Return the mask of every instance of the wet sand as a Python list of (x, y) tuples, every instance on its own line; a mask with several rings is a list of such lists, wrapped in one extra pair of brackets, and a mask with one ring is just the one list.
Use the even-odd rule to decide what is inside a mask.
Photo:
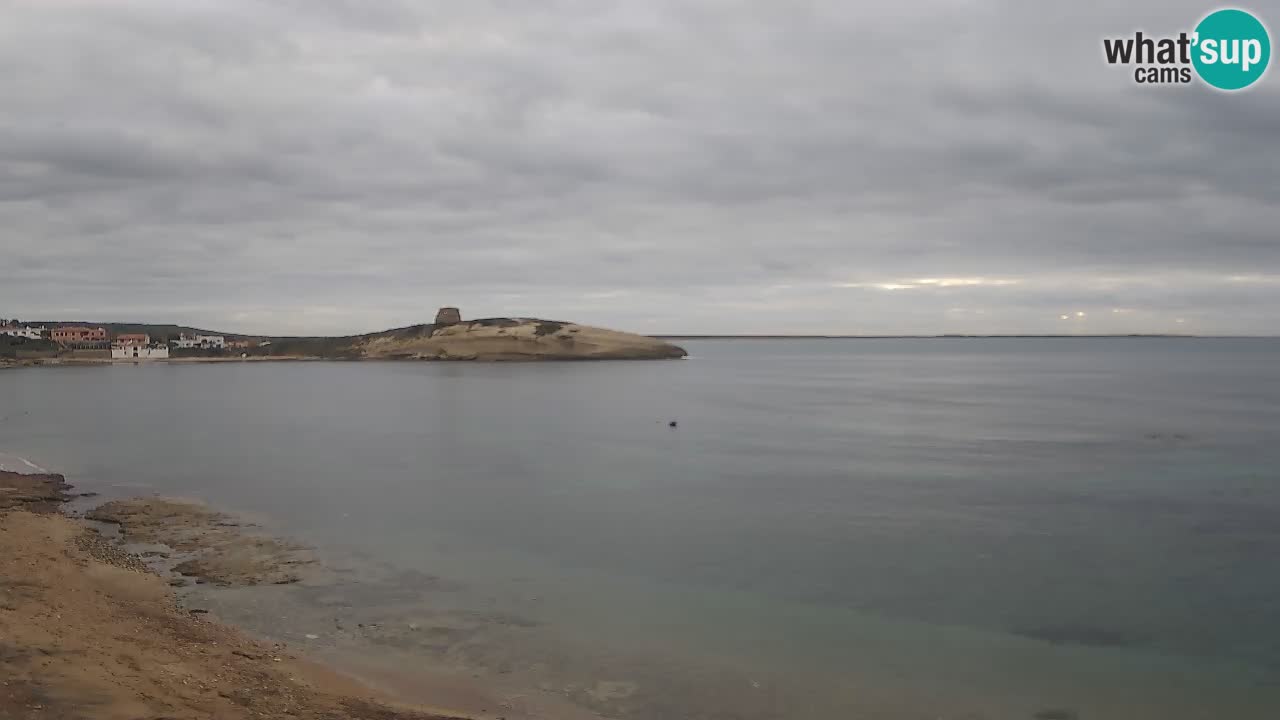
[[(203, 608), (182, 606), (165, 580), (87, 521), (60, 515), (59, 507), (73, 495), (61, 475), (0, 472), (0, 701), (0, 717), (24, 720), (38, 718), (100, 718), (105, 720), (149, 718), (285, 718), (397, 720), (440, 720), (464, 717), (463, 713), (395, 703), (347, 677), (295, 654), (288, 646), (256, 642), (234, 628), (211, 620)], [(229, 536), (222, 516), (194, 505), (182, 510), (172, 501), (146, 500), (114, 505), (101, 514), (126, 521), (125, 532), (136, 537), (185, 537), (188, 550), (210, 560), (209, 566), (188, 566), (196, 578), (226, 583), (276, 581), (295, 559), (296, 548), (254, 539), (249, 547)], [(441, 686), (442, 698), (485, 704), (490, 698), (452, 695)], [(487, 712), (465, 714), (476, 718), (505, 716)], [(208, 532), (209, 543), (192, 539)], [(164, 523), (180, 528), (172, 536)], [(129, 514), (144, 521), (129, 523)]]

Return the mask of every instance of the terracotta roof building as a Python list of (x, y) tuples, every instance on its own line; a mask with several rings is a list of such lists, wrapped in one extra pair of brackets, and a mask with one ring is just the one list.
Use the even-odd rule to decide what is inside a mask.
[(119, 346), (130, 346), (137, 345), (146, 346), (151, 344), (150, 336), (146, 334), (121, 334), (116, 337), (113, 344)]
[(65, 326), (53, 328), (50, 332), (50, 338), (59, 344), (70, 345), (92, 345), (105, 344), (107, 340), (107, 330), (101, 327), (94, 328), (82, 326)]

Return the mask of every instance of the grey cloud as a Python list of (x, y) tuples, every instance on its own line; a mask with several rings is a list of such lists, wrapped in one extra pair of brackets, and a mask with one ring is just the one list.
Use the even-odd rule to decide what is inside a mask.
[[(1135, 306), (1098, 326), (1125, 331), (1166, 331), (1193, 313), (1200, 332), (1275, 333), (1280, 286), (1227, 278), (1278, 266), (1280, 86), (1273, 74), (1251, 92), (1227, 96), (1198, 87), (1141, 88), (1101, 60), (1100, 38), (1137, 29), (1176, 33), (1204, 14), (1197, 2), (1143, 2), (1103, 8), (953, 0), (861, 6), (837, 2), (393, 2), (228, 0), (220, 3), (24, 2), (6, 4), (0, 36), (0, 221), (0, 313), (44, 317), (88, 307), (97, 319), (169, 320), (253, 332), (352, 332), (420, 321), (438, 304), (459, 303), (468, 314), (540, 314), (650, 331), (769, 332), (790, 329), (798, 315), (812, 332), (1058, 332), (1062, 313)], [(1017, 278), (1017, 283), (881, 290), (905, 278)], [(113, 277), (131, 277), (127, 296)]]

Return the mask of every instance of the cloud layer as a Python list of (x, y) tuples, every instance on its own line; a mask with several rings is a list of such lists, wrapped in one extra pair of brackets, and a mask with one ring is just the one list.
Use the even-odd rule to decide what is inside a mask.
[(330, 0), (33, 1), (0, 3), (0, 315), (181, 322), (247, 333), (340, 333), (428, 321), (439, 304), (458, 304), (467, 316), (518, 314), (557, 317), (648, 332), (1179, 332), (1275, 334), (1280, 323), (1280, 81), (1273, 72), (1252, 91), (1228, 95), (1199, 86), (1144, 87), (1101, 59), (1102, 37), (1188, 30), (1209, 6), (1148, 0), (1118, 7), (966, 0), (889, 3), (652, 0), (610, 3), (581, 0), (431, 2)]

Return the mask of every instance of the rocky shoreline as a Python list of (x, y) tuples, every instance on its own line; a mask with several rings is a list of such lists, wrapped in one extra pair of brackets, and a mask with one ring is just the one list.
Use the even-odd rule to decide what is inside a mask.
[(151, 561), (166, 560), (159, 568), (178, 576), (169, 581), (174, 586), (185, 584), (181, 578), (193, 578), (196, 582), (240, 586), (295, 583), (300, 579), (299, 568), (316, 563), (305, 547), (245, 531), (244, 526), (226, 514), (214, 511), (198, 503), (161, 498), (135, 498), (104, 503), (85, 514), (87, 520), (112, 524), (119, 528), (122, 541), (132, 546), (149, 545), (156, 548), (142, 552)]
[[(197, 608), (183, 608), (168, 584), (139, 557), (126, 552), (86, 520), (61, 515), (61, 506), (74, 497), (62, 475), (0, 472), (0, 677), (0, 717), (22, 720), (41, 718), (98, 718), (106, 720), (177, 718), (301, 718), (315, 720), (459, 720), (462, 715), (389, 702), (348, 678), (293, 654), (288, 647), (258, 642), (232, 628), (210, 620)], [(276, 541), (237, 535), (226, 517), (195, 505), (156, 500), (110, 502), (90, 515), (118, 524), (132, 539), (174, 542), (200, 558), (180, 571), (201, 582), (238, 583), (291, 582), (290, 563), (306, 563), (297, 548)]]

